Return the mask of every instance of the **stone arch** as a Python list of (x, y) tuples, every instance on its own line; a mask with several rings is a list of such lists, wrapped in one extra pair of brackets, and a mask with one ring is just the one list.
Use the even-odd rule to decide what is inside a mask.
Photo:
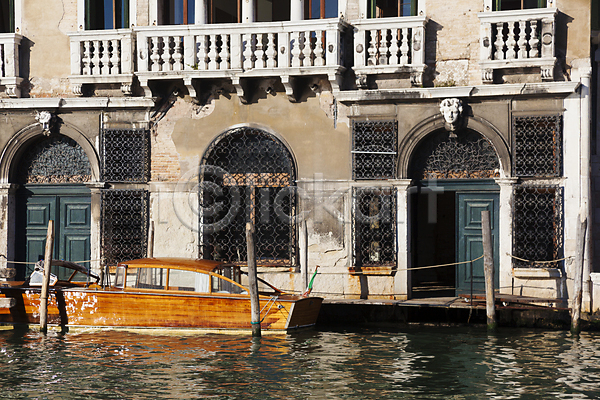
[[(41, 124), (36, 123), (28, 126), (17, 132), (9, 141), (0, 155), (0, 183), (7, 183), (15, 181), (16, 168), (24, 152), (32, 142), (42, 137), (44, 131)], [(84, 134), (74, 126), (68, 123), (62, 123), (60, 126), (60, 134), (65, 136), (75, 141), (84, 151), (89, 161), (91, 169), (91, 178), (90, 182), (98, 182), (100, 175), (100, 162), (99, 157), (94, 146)]]
[(297, 175), (296, 162), (288, 145), (276, 134), (260, 126), (243, 124), (232, 127), (216, 137), (207, 147), (200, 162), (199, 179), (200, 210), (199, 214), (200, 234), (200, 257), (242, 263), (246, 262), (245, 241), (245, 222), (251, 219), (255, 225), (256, 255), (260, 265), (297, 265), (297, 229), (295, 225), (295, 216), (297, 212), (297, 195), (295, 190)]
[[(410, 178), (410, 170), (415, 151), (425, 138), (436, 131), (444, 129), (444, 118), (440, 114), (426, 119), (412, 129), (402, 141), (399, 146), (398, 177), (405, 179)], [(498, 158), (500, 166), (499, 171), (500, 177), (506, 177), (511, 175), (511, 167), (510, 148), (502, 136), (500, 131), (490, 123), (484, 119), (479, 117), (465, 117), (465, 123), (463, 129), (478, 133), (492, 144)]]

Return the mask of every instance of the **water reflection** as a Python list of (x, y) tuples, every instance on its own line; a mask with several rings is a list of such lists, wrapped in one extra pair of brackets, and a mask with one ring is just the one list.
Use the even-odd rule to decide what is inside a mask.
[(327, 398), (336, 399), (550, 399), (600, 399), (600, 334), (584, 333), (575, 338), (567, 332), (523, 330), (503, 330), (491, 335), (483, 328), (405, 327), (385, 330), (310, 330), (289, 335), (254, 337), (243, 335), (156, 335), (110, 331), (42, 335), (34, 331), (0, 330), (0, 384), (3, 398), (47, 398), (51, 399), (88, 398), (117, 399), (127, 398), (170, 399), (207, 398), (222, 399), (262, 398), (285, 399)]

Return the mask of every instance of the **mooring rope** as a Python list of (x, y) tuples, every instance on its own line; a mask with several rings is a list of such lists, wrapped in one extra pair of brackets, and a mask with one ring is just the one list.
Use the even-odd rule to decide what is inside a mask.
[[(271, 296), (271, 297), (262, 309), (260, 310), (259, 315), (262, 314), (263, 310), (270, 304), (271, 304), (269, 308), (263, 317), (258, 323), (262, 323), (266, 317), (267, 316), (278, 298), (278, 296)], [(257, 323), (252, 323), (255, 324)]]
[(524, 259), (510, 254), (511, 253), (507, 253), (505, 254), (514, 259), (532, 264), (548, 264), (555, 263), (566, 260), (571, 260), (575, 257), (573, 256), (569, 256), (554, 260), (546, 261), (537, 261)]

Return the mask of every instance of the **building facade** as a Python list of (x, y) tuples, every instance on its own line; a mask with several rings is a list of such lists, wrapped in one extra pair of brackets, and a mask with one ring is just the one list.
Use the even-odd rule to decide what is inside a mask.
[[(246, 264), (245, 225), (250, 220), (255, 225), (259, 272), (284, 290), (303, 292), (316, 265), (320, 266), (313, 292), (329, 298), (403, 299), (469, 293), (483, 289), (481, 211), (490, 211), (497, 287), (500, 292), (570, 301), (573, 291), (574, 258), (584, 250), (584, 311), (600, 309), (600, 277), (594, 271), (598, 232), (598, 131), (597, 4), (590, 0), (464, 0), (449, 2), (426, 0), (222, 0), (85, 0), (41, 1), (6, 0), (2, 3), (2, 56), (0, 84), (6, 90), (0, 102), (0, 246), (4, 279), (24, 279), (43, 254), (48, 220), (56, 220), (55, 258), (81, 261), (99, 271), (120, 261), (149, 255), (210, 258)], [(585, 241), (577, 237), (582, 220), (589, 222)]]

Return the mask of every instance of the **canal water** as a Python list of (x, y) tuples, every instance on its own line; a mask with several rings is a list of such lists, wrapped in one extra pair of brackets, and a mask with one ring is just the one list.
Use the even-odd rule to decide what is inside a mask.
[(0, 399), (320, 399), (600, 399), (600, 333), (583, 333), (577, 337), (562, 331), (502, 329), (492, 335), (483, 327), (438, 327), (404, 326), (372, 329), (317, 329), (285, 335), (268, 335), (254, 339), (247, 335), (215, 334), (188, 334), (161, 332), (150, 334), (115, 331), (99, 331), (41, 334), (34, 329), (28, 331), (0, 330)]

